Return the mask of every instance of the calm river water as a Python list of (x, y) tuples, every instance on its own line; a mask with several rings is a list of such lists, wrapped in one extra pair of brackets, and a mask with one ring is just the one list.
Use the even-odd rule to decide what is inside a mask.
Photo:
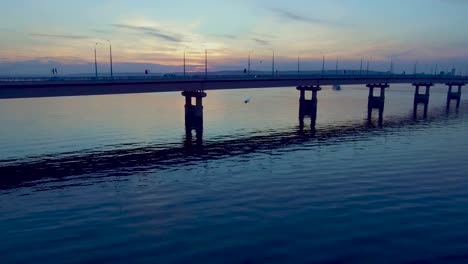
[[(462, 100), (460, 109), (446, 111), (446, 87), (433, 87), (427, 118), (423, 118), (421, 110), (413, 117), (413, 88), (409, 85), (393, 85), (387, 92), (383, 125), (379, 126), (376, 118), (367, 122), (367, 88), (347, 85), (339, 92), (326, 87), (319, 94), (319, 107), (315, 134), (306, 118), (304, 130), (299, 129), (298, 110), (298, 92), (292, 88), (210, 91), (204, 101), (205, 110), (203, 131), (192, 131), (192, 138), (185, 133), (183, 99), (179, 93), (173, 93), (11, 100), (0, 100), (0, 263), (463, 263), (468, 262), (468, 101)], [(253, 98), (249, 104), (244, 103), (245, 98)]]

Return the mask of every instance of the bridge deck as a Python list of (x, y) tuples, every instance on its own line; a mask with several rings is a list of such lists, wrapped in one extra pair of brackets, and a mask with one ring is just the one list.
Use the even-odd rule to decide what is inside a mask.
[(211, 76), (206, 79), (202, 78), (165, 78), (113, 79), (92, 79), (84, 80), (62, 79), (34, 80), (10, 81), (0, 81), (0, 99), (47, 97), (76, 96), (118, 94), (172, 92), (191, 90), (211, 90), (234, 89), (287, 87), (318, 85), (348, 85), (388, 83), (388, 84), (403, 83), (457, 83), (464, 84), (468, 83), (468, 77), (452, 76), (408, 75), (393, 75), (383, 74), (381, 75), (344, 75), (322, 76), (317, 75), (297, 76), (285, 76), (235, 77)]

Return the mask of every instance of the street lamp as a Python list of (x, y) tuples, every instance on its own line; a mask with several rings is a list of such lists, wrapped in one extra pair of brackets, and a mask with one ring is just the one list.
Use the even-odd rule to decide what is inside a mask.
[(336, 75), (338, 75), (338, 56), (336, 59)]
[(250, 76), (251, 68), (251, 55), (249, 52), (248, 57), (248, 76)]
[(322, 63), (322, 77), (325, 73), (325, 56), (323, 56)]
[(184, 47), (183, 58), (183, 75), (185, 78), (186, 74), (186, 47)]
[(367, 62), (367, 75), (369, 75), (370, 61), (372, 60), (372, 56)]
[(112, 44), (110, 40), (107, 40), (108, 43), (109, 41), (110, 57), (110, 71), (111, 77), (113, 80), (113, 64), (112, 49)]
[(206, 43), (202, 43), (204, 44), (200, 44), (205, 48), (205, 78), (207, 78), (208, 74), (208, 49), (206, 45)]
[(94, 51), (95, 63), (95, 77), (98, 78), (98, 74), (97, 63), (97, 47), (98, 43), (95, 43)]
[(248, 76), (250, 76), (251, 72), (251, 53), (254, 51), (249, 51), (248, 56), (248, 69), (247, 73), (248, 71)]
[(298, 78), (300, 75), (300, 56), (298, 56), (297, 61), (297, 68)]
[(363, 67), (363, 58), (361, 55), (360, 68), (360, 75), (362, 75)]
[(275, 52), (276, 51), (272, 50), (272, 76), (274, 76), (275, 62)]
[(394, 65), (393, 64), (393, 59), (391, 59), (390, 63), (389, 74), (393, 74)]
[(207, 78), (208, 72), (208, 50), (206, 46), (204, 45), (203, 45), (205, 48), (205, 78)]

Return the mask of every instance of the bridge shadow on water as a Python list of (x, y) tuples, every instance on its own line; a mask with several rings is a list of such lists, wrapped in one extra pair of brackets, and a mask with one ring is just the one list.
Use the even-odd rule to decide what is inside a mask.
[(263, 153), (271, 155), (272, 151), (294, 151), (294, 147), (299, 147), (305, 144), (309, 146), (318, 148), (343, 142), (368, 140), (373, 137), (387, 133), (392, 133), (392, 128), (418, 129), (426, 127), (428, 124), (441, 123), (448, 119), (455, 119), (460, 117), (459, 113), (468, 111), (467, 103), (458, 110), (448, 110), (444, 107), (433, 109), (429, 118), (425, 110), (424, 117), (418, 117), (418, 109), (405, 116), (386, 117), (384, 123), (381, 116), (377, 120), (371, 116), (360, 122), (346, 123), (342, 125), (315, 128), (315, 119), (301, 115), (298, 126), (272, 131), (265, 131), (223, 140), (203, 141), (203, 124), (194, 125), (186, 125), (186, 132), (182, 144), (164, 145), (152, 145), (123, 149), (65, 154), (59, 154), (52, 156), (42, 156), (16, 160), (0, 161), (0, 190), (32, 186), (48, 182), (66, 180), (73, 176), (85, 177), (127, 176), (146, 171), (175, 169), (179, 166), (188, 165), (207, 160), (213, 160), (242, 155)]

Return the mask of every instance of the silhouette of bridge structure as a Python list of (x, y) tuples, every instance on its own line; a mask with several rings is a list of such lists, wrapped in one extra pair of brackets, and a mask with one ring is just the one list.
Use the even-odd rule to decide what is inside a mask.
[[(186, 127), (192, 129), (203, 127), (203, 99), (208, 96), (207, 92), (211, 90), (264, 88), (287, 87), (294, 87), (300, 92), (299, 105), (299, 116), (302, 121), (304, 117), (310, 117), (314, 126), (317, 117), (318, 95), (323, 86), (330, 85), (365, 85), (369, 88), (368, 107), (369, 119), (372, 119), (372, 109), (377, 109), (379, 113), (379, 119), (381, 124), (385, 103), (385, 91), (392, 84), (411, 84), (415, 87), (414, 104), (416, 113), (418, 105), (423, 104), (426, 114), (430, 95), (430, 88), (436, 84), (444, 84), (448, 86), (447, 99), (447, 108), (450, 108), (451, 101), (456, 101), (456, 108), (460, 106), (462, 87), (468, 83), (468, 77), (445, 75), (412, 75), (383, 73), (370, 75), (355, 74), (331, 75), (292, 75), (270, 76), (248, 76), (244, 75), (234, 76), (224, 76), (220, 75), (200, 77), (201, 76), (161, 78), (124, 78), (78, 79), (72, 78), (66, 79), (27, 79), (0, 81), (0, 99), (51, 97), (70, 96), (84, 96), (118, 94), (173, 92), (181, 92), (185, 99), (185, 113)], [(426, 88), (424, 93), (420, 93), (422, 88)]]

